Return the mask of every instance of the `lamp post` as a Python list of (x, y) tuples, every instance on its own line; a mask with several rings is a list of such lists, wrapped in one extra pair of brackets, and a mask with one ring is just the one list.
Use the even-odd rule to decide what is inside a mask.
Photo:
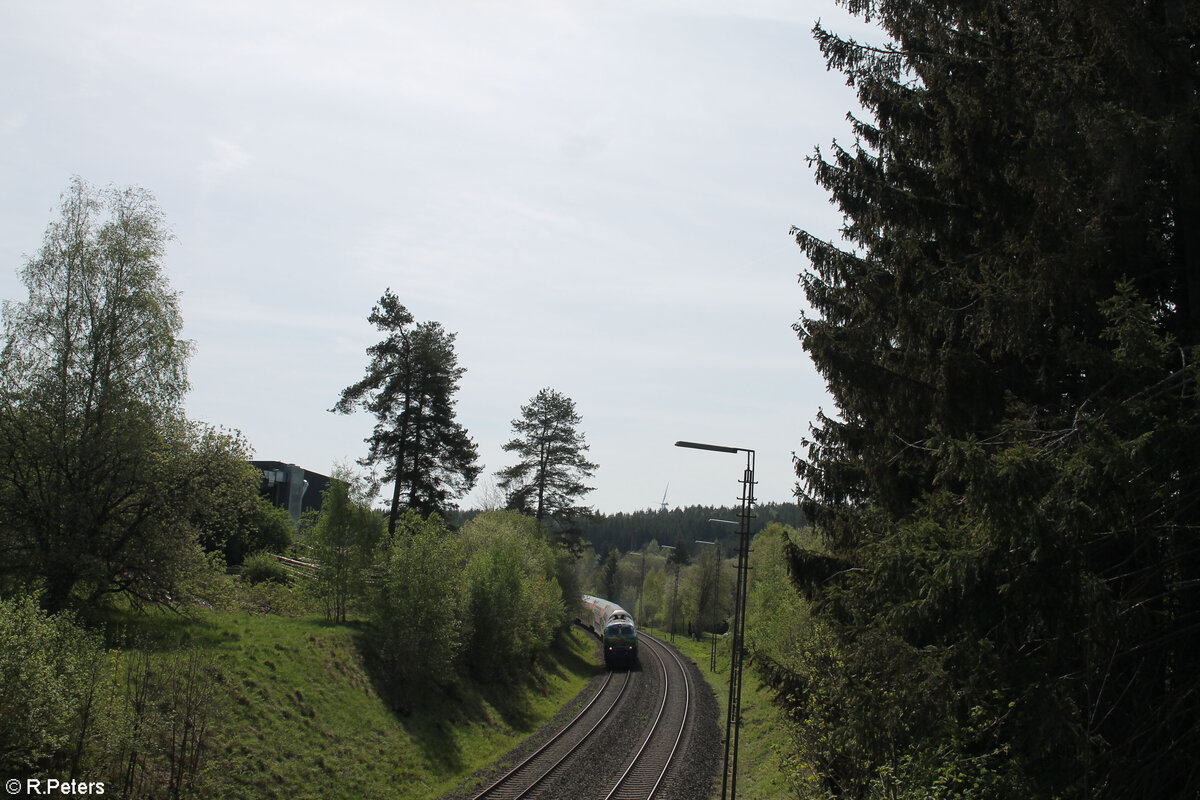
[(677, 441), (674, 446), (695, 449), (728, 453), (746, 452), (747, 462), (742, 481), (741, 509), (739, 514), (740, 530), (732, 644), (728, 710), (726, 728), (724, 768), (722, 786), (722, 800), (735, 800), (740, 723), (740, 709), (744, 652), (744, 636), (747, 586), (750, 521), (753, 517), (755, 451), (751, 449), (683, 441)]
[(636, 618), (639, 623), (642, 621), (642, 595), (644, 587), (645, 573), (645, 550), (639, 552), (641, 560), (637, 598), (637, 603)]
[(720, 571), (721, 556), (719, 543), (715, 541), (696, 540), (696, 544), (711, 545), (714, 549), (714, 578), (712, 602), (712, 611), (710, 615), (710, 670), (715, 674), (717, 669), (716, 664), (716, 655), (717, 645), (716, 626), (719, 613)]
[[(714, 636), (712, 644), (712, 651), (710, 655), (710, 667), (715, 674), (717, 668), (717, 664), (715, 628), (715, 621), (714, 623)], [(716, 577), (717, 595), (719, 598), (720, 584), (720, 568), (721, 564), (720, 555), (720, 548), (717, 544), (718, 552), (718, 558), (716, 566)], [(740, 522), (738, 521), (710, 518), (708, 523), (735, 526), (739, 526)], [(719, 607), (716, 612), (719, 614)]]
[[(670, 604), (669, 629), (669, 637), (672, 644), (675, 640), (676, 609), (677, 603), (679, 568), (679, 563), (676, 559), (675, 566), (675, 579)], [(672, 551), (671, 559), (677, 556), (677, 549), (675, 546), (661, 545), (659, 549)]]

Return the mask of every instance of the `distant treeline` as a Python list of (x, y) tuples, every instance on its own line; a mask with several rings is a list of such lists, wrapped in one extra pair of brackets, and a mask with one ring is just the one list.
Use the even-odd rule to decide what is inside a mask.
[[(730, 553), (736, 542), (738, 527), (711, 523), (711, 519), (737, 521), (740, 507), (694, 506), (669, 510), (648, 510), (607, 515), (599, 514), (579, 522), (581, 545), (591, 546), (596, 553), (605, 553), (615, 548), (622, 553), (639, 550), (652, 541), (662, 544), (673, 544), (680, 539), (689, 544), (697, 540), (720, 541)], [(752, 536), (773, 522), (799, 529), (808, 524), (798, 503), (765, 503), (754, 507), (751, 528)], [(482, 512), (478, 510), (450, 511), (447, 521), (452, 528), (458, 528)]]
[[(711, 519), (737, 521), (740, 507), (693, 506), (668, 510), (648, 510), (597, 516), (582, 526), (582, 539), (590, 544), (598, 554), (615, 549), (626, 552), (640, 549), (653, 540), (661, 544), (673, 544), (680, 539), (687, 543), (702, 540), (721, 542), (730, 553), (735, 545), (738, 531), (737, 526), (712, 523)], [(773, 521), (799, 529), (807, 524), (797, 503), (769, 503), (754, 506), (754, 517), (751, 521), (751, 533), (757, 533)]]

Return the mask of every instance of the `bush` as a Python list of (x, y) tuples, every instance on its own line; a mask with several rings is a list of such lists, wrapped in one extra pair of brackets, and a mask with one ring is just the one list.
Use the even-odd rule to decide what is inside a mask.
[(106, 658), (99, 637), (81, 628), (68, 614), (47, 615), (28, 598), (0, 602), (0, 775), (14, 776), (59, 770), (78, 761), (96, 716), (97, 697), (105, 671), (115, 666)]
[(286, 585), (267, 580), (257, 584), (241, 583), (236, 594), (236, 602), (238, 607), (252, 614), (281, 616), (282, 617), (298, 617), (314, 612), (316, 607), (303, 585)]
[(548, 648), (556, 631), (569, 620), (567, 609), (575, 606), (566, 602), (557, 576), (562, 566), (554, 548), (547, 540), (536, 521), (516, 512), (487, 512), (471, 520), (462, 531), (463, 548), (468, 558), (464, 576), (466, 644), (465, 659), (479, 678), (488, 679), (502, 676), (515, 668), (521, 670), (536, 655)]
[(452, 675), (460, 646), (462, 556), (457, 539), (451, 536), (436, 515), (425, 521), (410, 509), (400, 520), (395, 534), (379, 548), (370, 604), (370, 614), (376, 647), (396, 709), (408, 710), (417, 688), (432, 682), (444, 682)]
[(81, 627), (67, 614), (47, 615), (29, 598), (0, 601), (0, 774), (8, 779), (39, 775), (82, 776), (102, 780), (111, 793), (131, 800), (202, 795), (202, 777), (210, 720), (220, 713), (211, 655), (193, 647), (153, 656), (146, 645), (122, 654), (104, 649), (99, 636)]
[(286, 569), (274, 554), (263, 552), (259, 552), (246, 557), (242, 565), (241, 574), (244, 579), (253, 585), (265, 582), (271, 582), (281, 584), (288, 584), (290, 577)]
[(314, 587), (316, 595), (324, 602), (327, 617), (332, 621), (345, 622), (349, 611), (368, 593), (364, 580), (384, 531), (382, 518), (371, 510), (361, 486), (348, 479), (347, 473), (336, 474), (323, 495), (321, 511), (306, 536), (311, 546), (311, 554), (322, 567), (315, 576)]
[[(245, 501), (241, 512), (243, 516), (237, 524), (237, 528), (224, 541), (222, 549), (230, 565), (240, 564), (249, 554), (260, 551), (283, 552), (292, 544), (296, 525), (288, 511), (276, 506), (267, 499), (256, 494), (252, 499)], [(258, 491), (257, 480), (253, 485), (254, 493)]]

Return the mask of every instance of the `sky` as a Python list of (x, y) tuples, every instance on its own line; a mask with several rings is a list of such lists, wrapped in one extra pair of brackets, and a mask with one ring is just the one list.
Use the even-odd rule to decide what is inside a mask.
[(195, 350), (189, 367), (188, 416), (244, 432), (259, 459), (286, 461), (323, 474), (363, 456), (373, 418), (329, 413), (342, 389), (363, 376), (369, 346), (382, 337), (365, 319), (388, 287), (419, 320), (437, 320), (454, 333), (462, 376), (456, 414), (478, 445), (483, 471), (478, 489), (458, 502), (477, 507), (513, 456), (502, 449), (523, 406), (544, 386), (573, 398), (596, 470), (584, 501), (604, 513), (739, 502), (745, 456), (674, 448), (683, 439), (755, 450), (758, 502), (795, 502), (794, 457), (819, 409), (837, 412), (792, 328), (806, 306), (797, 276), (809, 266), (788, 231), (792, 225), (835, 239), (841, 220), (805, 161), (817, 147), (852, 143), (846, 115), (859, 107), (842, 74), (827, 71), (811, 32), (814, 23), (859, 38), (873, 33), (829, 0), (788, 2), (649, 0), (638, 2), (327, 1), (0, 2), (0, 298), (25, 299), (19, 269), (36, 252), (73, 175), (94, 185), (141, 186), (154, 193), (174, 236), (164, 262)]

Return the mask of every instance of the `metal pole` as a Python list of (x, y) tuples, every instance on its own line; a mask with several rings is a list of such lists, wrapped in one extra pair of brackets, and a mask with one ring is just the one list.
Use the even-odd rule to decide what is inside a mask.
[(744, 657), (744, 639), (750, 530), (750, 520), (753, 519), (755, 450), (732, 447), (685, 441), (677, 441), (675, 446), (727, 453), (747, 452), (747, 466), (742, 479), (741, 510), (739, 514), (740, 536), (733, 622), (728, 708), (726, 727), (724, 768), (722, 787), (722, 800), (736, 800), (736, 777), (740, 732), (741, 716), (740, 712), (742, 673)]
[(719, 617), (720, 587), (721, 549), (718, 542), (714, 545), (715, 555), (715, 571), (713, 606), (711, 640), (710, 669), (715, 675), (717, 668), (717, 636), (715, 628)]
[(721, 559), (719, 541), (696, 540), (696, 544), (705, 544), (713, 546), (714, 558), (714, 582), (712, 592), (712, 606), (710, 614), (710, 671), (716, 674), (716, 646), (717, 642), (716, 625), (719, 614), (720, 584), (720, 565)]
[[(730, 695), (730, 715), (727, 727), (732, 722), (732, 766), (730, 781), (729, 800), (736, 800), (737, 771), (741, 720), (740, 708), (743, 675), (745, 620), (747, 601), (749, 544), (750, 538), (750, 521), (753, 517), (754, 493), (754, 451), (750, 449), (747, 453), (747, 466), (743, 479), (742, 506), (740, 516), (741, 525), (738, 570), (737, 599), (735, 605), (736, 627), (734, 637), (732, 659), (736, 665), (731, 662)], [(729, 748), (727, 739), (727, 758)]]
[[(676, 580), (670, 603), (669, 616), (669, 630), (668, 632), (671, 642), (674, 642), (675, 610), (675, 603), (678, 585)], [(659, 549), (672, 551), (672, 555), (674, 555), (676, 548), (673, 546), (661, 545)], [(668, 559), (667, 565), (670, 565), (670, 559)]]

